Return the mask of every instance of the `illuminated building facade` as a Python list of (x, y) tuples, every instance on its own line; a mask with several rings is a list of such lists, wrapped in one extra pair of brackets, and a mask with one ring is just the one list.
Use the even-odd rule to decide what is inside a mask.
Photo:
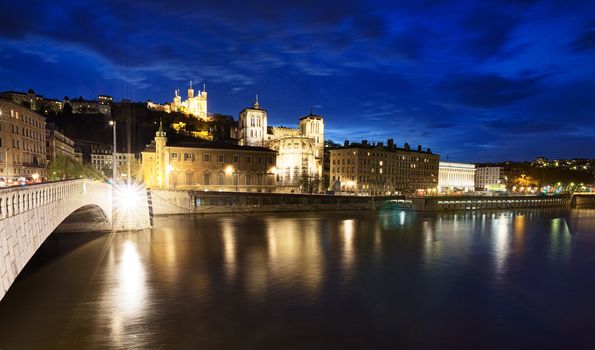
[(475, 177), (476, 169), (474, 164), (449, 162), (439, 162), (439, 177), (438, 186), (440, 192), (470, 192), (475, 190)]
[(253, 106), (242, 110), (239, 115), (237, 127), (232, 134), (238, 141), (240, 145), (267, 147), (277, 152), (277, 166), (276, 170), (278, 184), (288, 190), (299, 185), (299, 180), (303, 175), (322, 178), (322, 172), (324, 157), (324, 117), (312, 114), (300, 118), (298, 128), (278, 127), (269, 127), (267, 111), (261, 108), (257, 97)]
[(45, 118), (29, 109), (15, 103), (4, 100), (0, 100), (0, 177), (11, 180), (21, 177), (28, 178), (40, 178), (46, 176), (46, 147)]
[(493, 166), (484, 166), (476, 168), (475, 179), (475, 188), (480, 191), (488, 190), (492, 190), (505, 191), (508, 179), (503, 167)]
[(142, 152), (141, 176), (146, 186), (151, 188), (170, 189), (190, 189), (216, 191), (263, 192), (271, 192), (275, 190), (276, 184), (275, 178), (276, 158), (276, 151), (264, 147), (236, 145), (211, 142), (185, 142), (174, 145), (168, 146), (166, 134), (160, 126), (152, 145)]
[(48, 164), (49, 163), (53, 162), (57, 156), (61, 156), (70, 158), (75, 159), (75, 154), (74, 141), (52, 127), (47, 127), (45, 133), (46, 131), (46, 152)]
[(180, 95), (178, 89), (174, 93), (174, 99), (171, 105), (171, 111), (181, 112), (185, 114), (193, 116), (199, 119), (206, 120), (207, 118), (207, 96), (206, 87), (203, 83), (203, 90), (199, 91), (195, 96), (195, 91), (193, 88), (192, 81), (190, 81), (190, 85), (187, 91), (187, 100), (182, 101), (182, 97)]
[(382, 143), (371, 145), (365, 140), (360, 143), (350, 143), (346, 141), (343, 147), (339, 147), (330, 150), (330, 180), (331, 188), (338, 192), (349, 193), (361, 195), (418, 194), (435, 193), (438, 183), (439, 155), (432, 153), (430, 149), (422, 150), (421, 145), (414, 151), (406, 143), (403, 148), (397, 147), (393, 140), (389, 139), (386, 146)]

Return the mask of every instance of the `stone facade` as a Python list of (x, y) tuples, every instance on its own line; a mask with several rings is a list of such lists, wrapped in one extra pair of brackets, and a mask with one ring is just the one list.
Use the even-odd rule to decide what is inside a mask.
[(275, 189), (276, 152), (267, 148), (251, 146), (244, 146), (211, 142), (186, 142), (175, 145), (168, 146), (165, 132), (160, 128), (156, 135), (153, 146), (142, 152), (141, 171), (144, 184), (149, 188), (170, 189), (182, 188), (215, 191), (270, 192)]
[(20, 177), (29, 178), (40, 178), (46, 176), (46, 147), (45, 118), (29, 109), (12, 102), (4, 100), (0, 100), (0, 177), (10, 179), (16, 179)]
[(477, 190), (487, 190), (491, 189), (506, 190), (507, 180), (508, 179), (502, 167), (491, 167), (477, 167), (475, 175), (475, 186)]
[(303, 175), (322, 178), (324, 158), (324, 119), (320, 116), (312, 114), (300, 118), (298, 128), (278, 127), (269, 127), (267, 111), (261, 108), (257, 99), (252, 107), (243, 109), (239, 115), (237, 127), (232, 133), (232, 137), (236, 138), (240, 145), (267, 147), (277, 152), (277, 179), (282, 186), (290, 191), (296, 189), (299, 185), (299, 180)]
[(470, 192), (475, 190), (475, 174), (476, 170), (474, 164), (449, 162), (440, 162), (439, 167), (439, 180), (438, 182), (439, 192)]
[(74, 141), (67, 137), (57, 130), (50, 128), (46, 128), (46, 150), (47, 160), (49, 164), (56, 159), (56, 156), (62, 156), (71, 158), (75, 159)]
[(439, 155), (432, 153), (430, 149), (423, 151), (420, 145), (417, 150), (411, 150), (407, 144), (402, 148), (397, 148), (392, 139), (389, 139), (386, 147), (381, 143), (374, 145), (369, 145), (365, 140), (360, 143), (350, 143), (346, 141), (345, 146), (330, 150), (330, 180), (331, 188), (337, 192), (365, 195), (384, 195), (407, 194), (434, 193), (438, 185), (438, 177)]
[(64, 219), (75, 210), (87, 205), (93, 205), (102, 209), (106, 220), (111, 221), (111, 187), (105, 184), (93, 183), (82, 180), (76, 180), (47, 184), (43, 184), (21, 188), (0, 189), (0, 300), (2, 298), (20, 272), (39, 247)]

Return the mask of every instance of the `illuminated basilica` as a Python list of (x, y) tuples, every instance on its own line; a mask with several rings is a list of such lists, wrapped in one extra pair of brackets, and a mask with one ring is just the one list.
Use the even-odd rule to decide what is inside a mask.
[(240, 145), (266, 147), (277, 151), (276, 171), (277, 177), (277, 186), (282, 187), (295, 187), (303, 175), (322, 177), (324, 146), (324, 121), (322, 117), (311, 113), (299, 119), (298, 128), (278, 127), (268, 127), (267, 111), (260, 107), (257, 96), (254, 105), (241, 111), (236, 129), (232, 131), (232, 137), (237, 138)]
[(188, 96), (187, 100), (182, 100), (179, 89), (174, 90), (174, 98), (172, 103), (160, 105), (149, 101), (146, 106), (150, 109), (164, 111), (168, 113), (172, 112), (180, 112), (189, 116), (193, 116), (204, 121), (208, 119), (207, 108), (207, 93), (205, 84), (203, 84), (203, 90), (199, 91), (195, 96), (195, 91), (193, 88), (192, 81), (190, 81), (189, 89), (187, 91)]

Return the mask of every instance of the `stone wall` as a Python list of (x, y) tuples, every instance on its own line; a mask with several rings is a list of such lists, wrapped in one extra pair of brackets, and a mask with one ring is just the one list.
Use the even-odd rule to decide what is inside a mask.
[(19, 188), (0, 189), (0, 300), (1, 300), (17, 276), (39, 247), (64, 219), (74, 211), (85, 206), (95, 206), (103, 210), (107, 218), (111, 218), (111, 189), (109, 185), (89, 182), (82, 180), (75, 180), (53, 183), (47, 183)]

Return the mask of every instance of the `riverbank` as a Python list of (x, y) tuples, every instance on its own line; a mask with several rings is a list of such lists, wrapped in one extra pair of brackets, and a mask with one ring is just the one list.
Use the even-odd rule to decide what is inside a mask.
[(214, 192), (171, 190), (148, 190), (152, 215), (199, 214), (250, 213), (270, 212), (313, 211), (362, 210), (376, 210), (382, 208), (395, 208), (410, 211), (431, 212), (495, 209), (569, 207), (571, 196), (542, 197), (534, 196), (478, 197), (446, 196), (424, 197), (388, 196), (347, 196), (325, 195), (293, 194), (230, 192)]

